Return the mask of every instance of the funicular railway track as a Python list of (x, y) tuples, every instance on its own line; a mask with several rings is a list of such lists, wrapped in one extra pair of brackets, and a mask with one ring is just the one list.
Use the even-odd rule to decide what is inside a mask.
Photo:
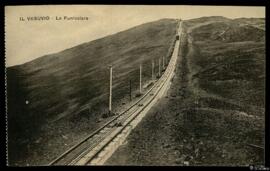
[[(48, 165), (93, 165), (102, 163), (102, 152), (107, 148), (117, 141), (118, 136), (131, 129), (132, 125), (136, 120), (147, 112), (164, 93), (168, 89), (169, 85), (174, 73), (177, 58), (179, 49), (180, 39), (175, 42), (173, 53), (169, 63), (165, 71), (162, 75), (148, 91), (138, 100), (131, 106), (126, 110), (118, 115), (88, 136), (61, 155), (50, 163)], [(182, 27), (181, 29), (181, 23), (180, 21), (177, 35), (178, 34), (181, 38)]]

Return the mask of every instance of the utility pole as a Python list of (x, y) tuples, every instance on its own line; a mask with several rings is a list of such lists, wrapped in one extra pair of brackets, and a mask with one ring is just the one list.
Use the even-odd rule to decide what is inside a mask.
[(162, 65), (163, 69), (165, 68), (164, 65), (165, 67), (164, 62), (164, 55), (162, 59), (163, 60), (162, 63), (163, 61)]
[(154, 60), (152, 60), (152, 80), (154, 80), (154, 66), (155, 68)]
[(160, 64), (161, 62), (159, 57), (159, 78), (161, 76), (160, 71), (161, 69)]
[(130, 102), (132, 99), (132, 94), (131, 91), (132, 93), (131, 81), (130, 79)]
[(111, 114), (111, 110), (112, 98), (112, 65), (109, 66), (110, 72), (110, 82), (109, 95), (109, 114)]
[(140, 63), (140, 94), (142, 94), (142, 83), (141, 85), (142, 79), (142, 65)]

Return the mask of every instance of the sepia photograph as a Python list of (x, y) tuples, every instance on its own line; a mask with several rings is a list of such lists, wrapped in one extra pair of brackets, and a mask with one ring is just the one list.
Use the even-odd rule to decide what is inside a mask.
[(265, 84), (266, 66), (265, 35), (266, 31), (265, 6), (166, 5), (72, 5), (8, 5), (4, 7), (6, 108), (6, 157), (8, 166), (24, 167), (31, 166), (94, 166), (98, 165), (113, 166), (223, 166), (259, 168), (269, 170), (265, 165)]

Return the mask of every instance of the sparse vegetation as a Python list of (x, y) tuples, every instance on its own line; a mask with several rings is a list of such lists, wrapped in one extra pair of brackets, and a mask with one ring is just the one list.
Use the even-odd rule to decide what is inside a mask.
[[(214, 166), (246, 166), (251, 164), (260, 165), (264, 163), (264, 119), (265, 101), (264, 97), (265, 91), (265, 50), (264, 31), (257, 28), (257, 22), (264, 26), (264, 19), (237, 19), (233, 20), (222, 17), (203, 17), (201, 18), (184, 21), (185, 33), (181, 48), (175, 77), (167, 96), (159, 101), (155, 108), (151, 110), (127, 139), (127, 143), (117, 150), (107, 162), (108, 165), (177, 165)], [(217, 37), (223, 32), (223, 38)]]
[[(109, 77), (108, 65), (113, 65), (113, 108), (121, 107), (122, 102), (120, 102), (125, 96), (129, 96), (129, 80), (132, 80), (132, 90), (134, 95), (138, 88), (139, 82), (139, 64), (143, 63), (143, 81), (151, 79), (151, 62), (154, 58), (155, 64), (159, 57), (168, 56), (171, 52), (170, 47), (174, 42), (176, 24), (176, 20), (172, 19), (164, 19), (144, 24), (116, 34), (86, 43), (77, 46), (55, 54), (46, 55), (37, 59), (21, 65), (7, 68), (8, 118), (8, 135), (8, 148), (9, 165), (43, 165), (48, 163), (63, 152), (99, 126), (108, 119), (102, 118), (102, 114), (107, 112), (107, 105)], [(63, 135), (68, 138), (62, 139)]]

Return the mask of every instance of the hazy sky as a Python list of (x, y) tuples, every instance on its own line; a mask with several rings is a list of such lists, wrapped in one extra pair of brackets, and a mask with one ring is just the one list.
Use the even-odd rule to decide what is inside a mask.
[[(111, 6), (107, 5), (67, 6), (43, 5), (45, 6), (14, 6), (5, 8), (5, 30), (6, 52), (6, 65), (11, 66), (24, 63), (32, 60), (38, 57), (48, 54), (58, 52), (67, 48), (121, 31), (140, 24), (164, 18), (178, 18), (187, 19), (196, 18), (204, 16), (222, 16), (230, 18), (249, 17), (265, 17), (265, 7), (248, 7), (214, 6), (183, 6), (177, 5), (171, 6), (167, 5), (163, 6), (143, 6), (135, 5), (131, 6), (115, 5)], [(61, 20), (60, 21), (55, 19), (56, 15), (58, 17), (69, 16), (67, 17), (77, 16), (88, 17), (88, 20), (73, 21)], [(33, 17), (36, 16), (50, 16), (50, 21), (27, 21), (27, 17)], [(20, 17), (24, 17), (25, 21), (20, 21)]]

